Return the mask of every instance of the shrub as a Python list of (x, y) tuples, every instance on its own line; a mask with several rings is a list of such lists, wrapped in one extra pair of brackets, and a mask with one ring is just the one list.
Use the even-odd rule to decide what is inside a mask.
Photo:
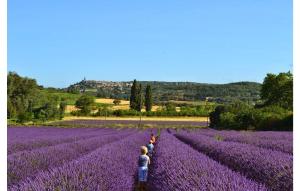
[(293, 128), (293, 115), (288, 111), (284, 109), (277, 106), (275, 107), (271, 106), (273, 107), (268, 107), (257, 110), (254, 114), (255, 117), (256, 127), (259, 130), (292, 130)]
[(292, 112), (281, 107), (277, 106), (271, 106), (259, 108), (251, 108), (247, 106), (235, 104), (236, 105), (222, 106), (217, 106), (214, 111), (210, 113), (210, 126), (215, 128), (217, 127), (223, 129), (250, 130), (293, 130), (293, 116)]
[(214, 111), (209, 114), (210, 122), (210, 127), (213, 127), (214, 128), (220, 125), (220, 115), (228, 110), (228, 108), (222, 105), (220, 105), (216, 107)]
[(230, 112), (225, 112), (221, 114), (220, 117), (220, 126), (223, 127), (234, 129), (236, 129), (238, 127), (235, 117), (236, 119), (236, 115)]
[(19, 113), (17, 117), (17, 122), (19, 123), (23, 123), (29, 121), (31, 121), (33, 118), (33, 113), (29, 112), (21, 112), (23, 113)]
[(251, 109), (244, 109), (246, 110), (241, 110), (241, 111), (237, 113), (236, 118), (235, 117), (237, 129), (245, 129), (249, 130), (251, 129), (255, 129), (255, 115), (254, 117), (255, 110)]
[(82, 95), (76, 102), (76, 104), (75, 102), (76, 107), (80, 109), (80, 113), (83, 115), (87, 115), (90, 114), (91, 111), (95, 103), (95, 101), (93, 97), (88, 95)]

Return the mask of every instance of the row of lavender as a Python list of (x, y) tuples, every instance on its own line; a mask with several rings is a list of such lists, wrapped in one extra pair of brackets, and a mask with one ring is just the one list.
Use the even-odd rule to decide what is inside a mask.
[[(240, 173), (246, 177), (254, 180), (265, 185), (272, 190), (292, 190), (293, 184), (293, 155), (279, 151), (259, 147), (260, 145), (252, 144), (259, 139), (263, 139), (258, 137), (251, 144), (245, 144), (240, 142), (228, 141), (223, 141), (212, 136), (206, 136), (211, 134), (210, 130), (200, 130), (191, 132), (181, 131), (174, 135), (181, 141), (190, 145), (195, 149), (233, 170)], [(289, 142), (292, 144), (292, 140), (286, 140)], [(277, 139), (280, 140), (284, 140), (287, 138)], [(273, 140), (270, 138), (266, 140)], [(228, 133), (233, 134), (234, 132)]]
[(195, 133), (199, 133), (219, 140), (231, 142), (237, 142), (242, 143), (249, 144), (263, 148), (284, 152), (290, 154), (294, 153), (293, 152), (293, 136), (292, 132), (281, 132), (263, 131), (259, 132), (243, 131), (229, 131), (227, 130), (219, 131), (211, 129), (202, 129), (200, 130), (196, 130)]
[(10, 144), (21, 143), (25, 141), (45, 139), (45, 138), (49, 139), (50, 138), (59, 136), (68, 137), (75, 137), (79, 135), (85, 134), (101, 130), (108, 130), (112, 131), (110, 129), (100, 128), (58, 128), (47, 126), (31, 126), (33, 127), (27, 126), (26, 127), (20, 126), (9, 126), (8, 131), (8, 144)]
[(8, 185), (16, 184), (26, 178), (30, 178), (35, 176), (38, 172), (42, 170), (46, 170), (57, 166), (69, 161), (80, 157), (104, 145), (118, 140), (129, 135), (133, 133), (130, 133), (125, 131), (119, 133), (116, 135), (106, 135), (98, 136), (91, 138), (69, 143), (59, 144), (54, 146), (44, 147), (28, 152), (29, 151), (24, 151), (14, 154), (8, 156)]
[(248, 179), (237, 172), (232, 171), (230, 168), (222, 165), (216, 161), (211, 159), (207, 156), (193, 149), (176, 138), (172, 135), (166, 132), (162, 132), (154, 154), (148, 185), (150, 190), (155, 191), (159, 190), (170, 191), (180, 191), (184, 190), (199, 191), (204, 191), (208, 190), (215, 191), (246, 191), (244, 190), (259, 191), (268, 190), (264, 185)]
[(138, 132), (127, 137), (99, 148), (88, 154), (64, 164), (64, 165), (41, 172), (32, 179), (26, 180), (16, 186), (11, 187), (9, 190), (13, 191), (14, 190), (25, 191), (32, 190), (36, 191), (41, 190), (132, 190), (134, 187), (137, 159), (138, 153), (139, 155), (138, 145), (142, 145), (147, 139), (150, 133)]
[[(57, 168), (72, 162), (77, 164), (78, 160), (108, 145), (118, 142), (127, 137), (132, 137), (133, 134), (139, 134), (136, 129), (121, 129), (123, 130), (115, 129), (91, 129), (87, 128), (83, 129), (43, 128), (25, 128), (16, 127), (12, 128), (8, 128), (8, 139), (12, 137), (24, 136), (24, 139), (13, 141), (15, 140), (10, 140), (9, 146), (13, 147), (16, 144), (23, 144), (22, 150), (19, 150), (8, 155), (8, 186), (9, 190), (28, 190), (23, 185), (38, 179), (39, 179), (39, 175)], [(49, 140), (47, 142), (47, 135), (49, 136)], [(40, 143), (48, 143), (46, 144), (38, 144)], [(138, 151), (138, 145), (136, 149)], [(119, 158), (118, 161), (122, 158)]]
[[(9, 137), (19, 137), (23, 135), (25, 139), (9, 142), (10, 147), (16, 143), (23, 144), (23, 148), (11, 153), (8, 157), (8, 176), (9, 190), (121, 190), (132, 190), (136, 173), (136, 167), (137, 157), (139, 153), (138, 148), (148, 140), (150, 132), (139, 132), (134, 129), (106, 129), (99, 128), (71, 129), (53, 128), (49, 129), (41, 128), (29, 129), (23, 134), (19, 132), (25, 129), (20, 128), (9, 128), (9, 131), (13, 129), (15, 134), (11, 133)], [(229, 141), (219, 141), (213, 136), (221, 131), (208, 130), (184, 131), (167, 130), (173, 134), (163, 131), (155, 150), (156, 151), (151, 168), (149, 183), (150, 190), (266, 190), (292, 190), (292, 155), (285, 153), (258, 147), (253, 144), (247, 144)], [(281, 135), (274, 133), (269, 137), (265, 134), (257, 132), (262, 139), (279, 136), (278, 140), (290, 139), (288, 134)], [(36, 144), (47, 140), (47, 134), (50, 141), (46, 144)]]
[(39, 148), (47, 146), (51, 146), (63, 143), (71, 142), (94, 137), (105, 134), (115, 133), (116, 129), (102, 128), (84, 128), (86, 129), (78, 128), (71, 129), (69, 128), (65, 128), (43, 127), (9, 127), (8, 130), (8, 153), (9, 155), (17, 152), (33, 150)]

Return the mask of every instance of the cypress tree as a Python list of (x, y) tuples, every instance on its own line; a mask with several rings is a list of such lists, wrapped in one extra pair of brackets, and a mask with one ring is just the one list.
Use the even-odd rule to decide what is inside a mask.
[(143, 105), (142, 94), (142, 86), (143, 85), (139, 84), (139, 88), (138, 86), (136, 97), (137, 95), (136, 100), (136, 109), (134, 110), (138, 111), (141, 111)]
[(131, 88), (130, 103), (130, 108), (132, 109), (136, 109), (136, 105), (137, 105), (136, 101), (137, 93), (137, 82), (135, 78), (134, 80)]
[(153, 100), (152, 99), (152, 92), (151, 85), (147, 85), (146, 89), (145, 98), (145, 107), (147, 112), (151, 111), (152, 107)]

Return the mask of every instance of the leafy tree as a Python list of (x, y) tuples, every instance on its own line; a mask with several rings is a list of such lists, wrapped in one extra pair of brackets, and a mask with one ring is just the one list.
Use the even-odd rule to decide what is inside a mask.
[(14, 118), (17, 114), (16, 108), (15, 105), (14, 106), (11, 100), (9, 99), (12, 99), (8, 97), (7, 100), (7, 116), (9, 119)]
[(284, 108), (288, 109), (292, 109), (293, 107), (293, 75), (289, 72), (285, 73), (279, 73), (278, 75), (274, 74), (267, 74), (267, 75), (264, 80), (261, 90), (261, 98), (265, 101), (265, 105), (278, 105)]
[(230, 112), (224, 112), (226, 113), (222, 113), (220, 116), (220, 124), (218, 124), (222, 127), (224, 127), (224, 126), (228, 128), (235, 129), (236, 129), (236, 120), (235, 122), (236, 115)]
[(7, 77), (7, 98), (8, 96), (7, 102), (8, 100), (7, 106), (8, 104), (7, 110), (8, 118), (17, 118), (21, 117), (23, 119), (20, 121), (25, 121), (31, 119), (32, 111), (34, 100), (33, 100), (36, 94), (38, 94), (38, 88), (39, 88), (35, 80), (33, 79), (20, 77), (19, 75), (13, 72), (9, 72), (8, 76)]
[(216, 107), (214, 111), (209, 114), (210, 122), (210, 127), (214, 127), (213, 128), (217, 127), (220, 123), (221, 119), (220, 120), (220, 115), (228, 110), (225, 106), (221, 105), (220, 105)]
[(91, 114), (90, 113), (92, 110), (93, 105), (94, 107), (95, 99), (91, 96), (87, 95), (83, 95), (76, 101), (75, 106), (80, 109), (80, 112), (85, 115)]
[(44, 121), (56, 119), (60, 119), (62, 114), (60, 109), (60, 105), (57, 99), (57, 97), (48, 95), (45, 95), (45, 99), (42, 101), (42, 105), (33, 109), (34, 116), (34, 120), (39, 120)]
[(33, 118), (33, 113), (29, 112), (19, 112), (17, 116), (17, 122), (22, 123), (29, 121), (31, 121)]
[(176, 112), (176, 108), (175, 104), (174, 104), (170, 102), (168, 102), (167, 104), (166, 102), (165, 108), (167, 112)]
[(98, 111), (94, 114), (97, 116), (109, 116), (112, 112), (113, 111), (109, 109), (108, 105), (98, 105), (97, 107)]
[(214, 111), (210, 113), (210, 127), (216, 127), (222, 129), (235, 129), (240, 130), (244, 129), (249, 130), (293, 130), (293, 118), (292, 111), (283, 108), (277, 105), (266, 106), (258, 108), (252, 107), (242, 104), (237, 103), (230, 105), (221, 105), (216, 107)]
[(64, 116), (64, 114), (67, 104), (68, 103), (64, 100), (63, 99), (60, 103), (59, 108), (60, 119), (62, 119)]
[(146, 87), (145, 100), (145, 107), (147, 112), (151, 111), (153, 102), (152, 96), (152, 92), (151, 85), (147, 85)]

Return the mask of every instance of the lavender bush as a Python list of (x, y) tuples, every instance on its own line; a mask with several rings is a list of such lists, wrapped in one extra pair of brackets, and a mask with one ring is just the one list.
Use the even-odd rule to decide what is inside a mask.
[(105, 145), (89, 154), (82, 157), (75, 161), (66, 164), (60, 167), (54, 168), (48, 171), (39, 173), (34, 179), (27, 180), (17, 186), (13, 186), (9, 190), (13, 191), (15, 190), (24, 191), (35, 190), (33, 191), (46, 190), (133, 190), (135, 180), (134, 178), (137, 171), (137, 161), (139, 153), (139, 146), (145, 144), (149, 135), (149, 132), (140, 132), (119, 141)]
[(232, 142), (218, 141), (213, 138), (209, 137), (199, 134), (194, 134), (183, 132), (176, 135), (176, 137), (185, 142), (189, 144), (199, 151), (204, 153), (213, 159), (218, 161), (236, 171), (237, 171), (250, 178), (265, 184), (273, 190), (278, 190), (285, 191), (292, 190), (293, 182), (293, 159), (292, 155), (289, 155), (281, 152), (269, 150), (246, 144)]
[(270, 131), (262, 132), (237, 131), (226, 131), (204, 130), (199, 130), (197, 133), (204, 135), (221, 139), (224, 141), (228, 141), (244, 143), (254, 145), (259, 147), (287, 153), (292, 154), (293, 152), (293, 141), (292, 132), (274, 132)]
[(26, 178), (32, 177), (40, 171), (49, 169), (62, 164), (66, 162), (80, 157), (106, 144), (108, 144), (121, 139), (131, 134), (133, 134), (125, 130), (112, 135), (99, 135), (93, 138), (76, 141), (76, 142), (61, 144), (49, 147), (44, 147), (30, 152), (26, 151), (13, 154), (8, 156), (8, 186), (15, 184)]
[(172, 191), (180, 191), (184, 190), (195, 191), (204, 191), (208, 190), (213, 191), (242, 191), (249, 190), (253, 191), (258, 190), (267, 190), (264, 186), (248, 179), (235, 172), (193, 149), (180, 141), (170, 134), (165, 132), (163, 132), (156, 148), (152, 166), (150, 166), (151, 172), (149, 183), (150, 190), (157, 191), (157, 190)]
[[(101, 133), (101, 135), (114, 133), (117, 131), (114, 129), (106, 129), (102, 128), (92, 129), (93, 128), (85, 129), (78, 128), (76, 129), (52, 128), (45, 128), (39, 127), (41, 128), (16, 128), (9, 128), (8, 132), (8, 154), (11, 154), (22, 151), (28, 151), (43, 147), (57, 145), (62, 143), (66, 143), (94, 137)], [(21, 134), (19, 133), (24, 133), (26, 137), (19, 135), (14, 135), (14, 133)], [(38, 131), (34, 133), (28, 133), (27, 131), (31, 132), (32, 129)], [(48, 135), (45, 131), (45, 129), (49, 131)], [(11, 130), (12, 129), (15, 131), (11, 132)]]

